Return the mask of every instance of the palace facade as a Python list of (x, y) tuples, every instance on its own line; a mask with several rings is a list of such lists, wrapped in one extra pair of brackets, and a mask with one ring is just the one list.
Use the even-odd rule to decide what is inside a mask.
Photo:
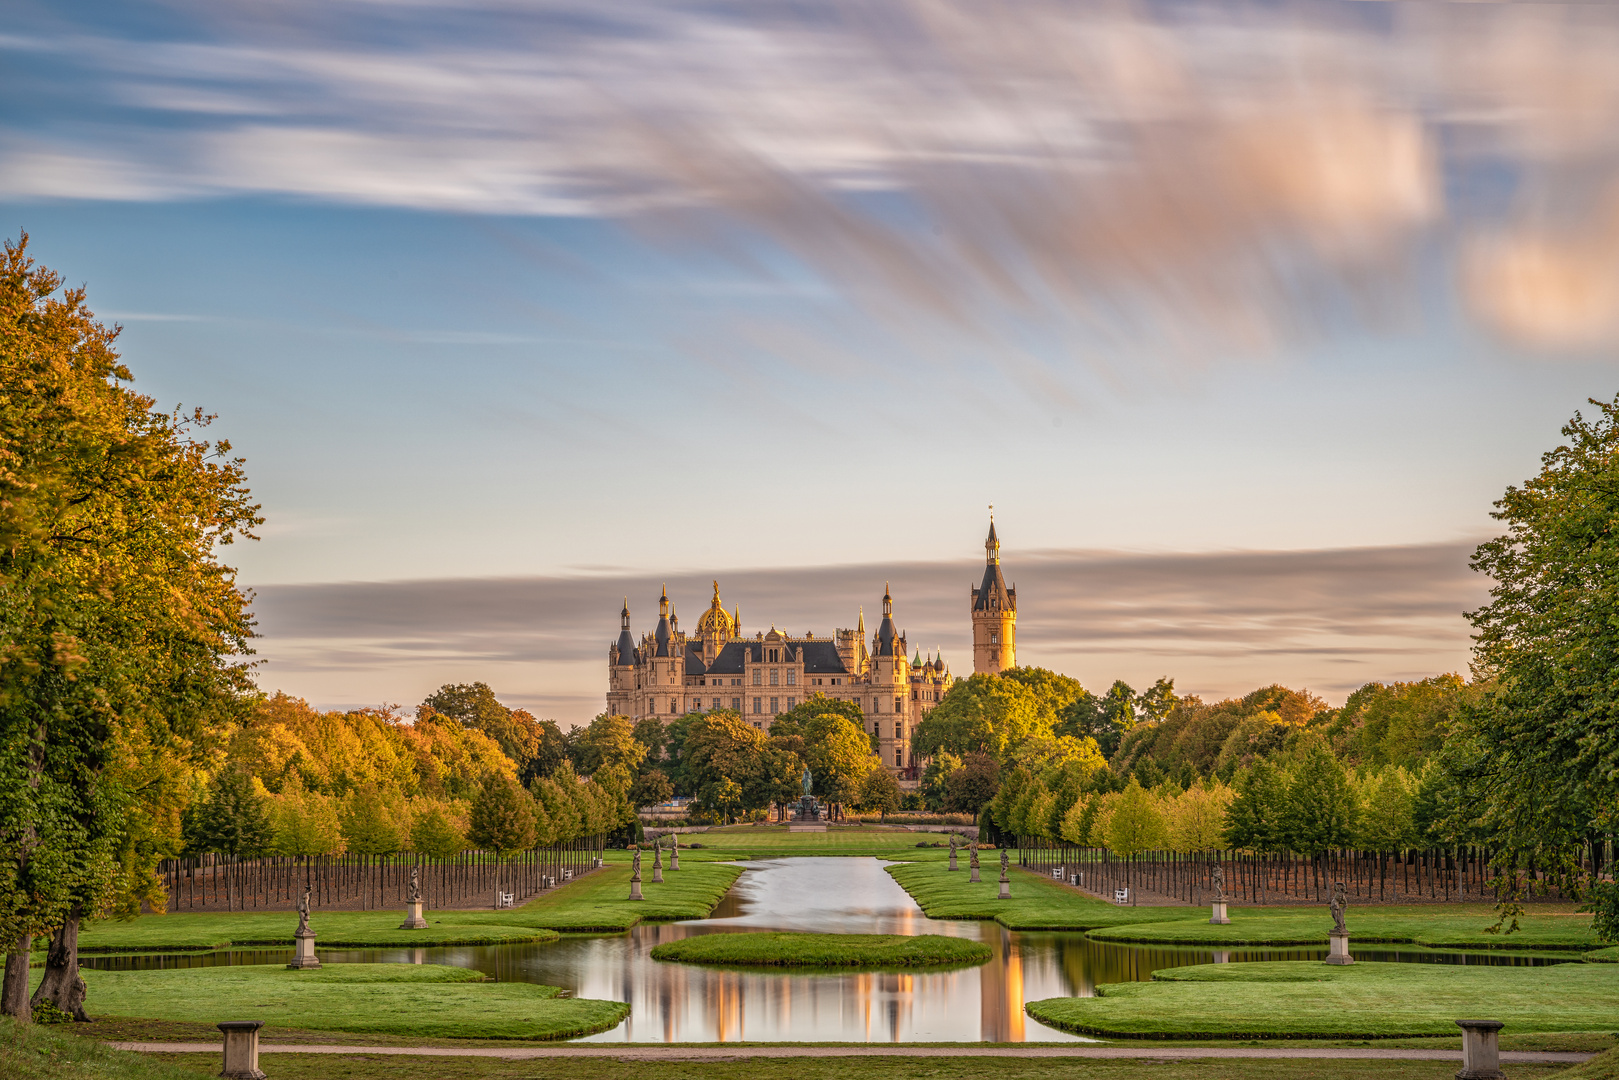
[[(637, 719), (653, 717), (669, 722), (687, 713), (729, 709), (764, 731), (773, 719), (816, 693), (857, 704), (877, 741), (879, 758), (904, 782), (918, 779), (918, 763), (910, 747), (915, 725), (943, 696), (955, 680), (941, 656), (911, 656), (906, 636), (893, 622), (893, 599), (885, 587), (880, 625), (868, 640), (862, 609), (854, 629), (836, 629), (831, 636), (788, 635), (772, 627), (747, 639), (742, 633), (739, 611), (725, 611), (716, 581), (710, 605), (699, 619), (695, 634), (683, 633), (666, 589), (659, 600), (659, 619), (653, 633), (634, 638), (627, 597), (621, 615), (621, 633), (609, 649), (608, 712)], [(1016, 593), (1006, 587), (1000, 570), (999, 547), (992, 520), (986, 546), (986, 569), (981, 586), (971, 590), (975, 672), (998, 672), (1015, 665)]]

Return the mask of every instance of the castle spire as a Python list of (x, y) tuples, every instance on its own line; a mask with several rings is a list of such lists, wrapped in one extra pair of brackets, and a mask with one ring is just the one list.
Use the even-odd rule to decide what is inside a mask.
[(995, 528), (993, 516), (993, 507), (991, 503), (989, 531), (985, 544), (986, 562), (992, 564), (998, 564), (1000, 560), (1000, 547)]

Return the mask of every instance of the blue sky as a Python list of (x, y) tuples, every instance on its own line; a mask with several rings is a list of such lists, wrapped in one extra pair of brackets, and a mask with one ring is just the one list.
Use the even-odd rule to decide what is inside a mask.
[(594, 713), (619, 594), (645, 617), (664, 578), (683, 582), (682, 610), (695, 619), (716, 576), (750, 623), (831, 632), (894, 577), (912, 584), (913, 640), (966, 660), (967, 620), (949, 606), (956, 576), (964, 595), (992, 501), (1012, 566), (1029, 566), (1020, 656), (1099, 682), (1173, 675), (1184, 689), (1222, 696), (1278, 679), (1338, 698), (1358, 683), (1465, 666), (1468, 545), (1490, 531), (1489, 502), (1527, 476), (1574, 408), (1615, 391), (1619, 306), (1618, 17), (1598, 6), (1355, 3), (744, 5), (591, 5), (359, 1), (352, 3), (19, 5), (0, 38), (0, 219), (116, 322), (139, 385), (164, 404), (204, 405), (243, 454), (269, 519), (262, 542), (230, 552), (261, 597), (263, 682), (329, 705), (414, 700), (444, 680), (488, 679), (506, 699), (573, 721)]

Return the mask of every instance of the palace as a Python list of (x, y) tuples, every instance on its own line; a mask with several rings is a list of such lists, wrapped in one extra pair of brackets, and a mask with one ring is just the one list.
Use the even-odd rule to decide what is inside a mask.
[[(791, 636), (772, 628), (749, 639), (742, 636), (739, 611), (725, 611), (716, 581), (710, 605), (700, 618), (695, 635), (683, 633), (666, 589), (660, 599), (657, 629), (637, 642), (632, 634), (627, 597), (621, 615), (621, 633), (609, 649), (608, 712), (637, 719), (655, 717), (668, 722), (686, 713), (730, 709), (763, 731), (776, 716), (816, 693), (856, 703), (877, 740), (879, 757), (902, 781), (916, 781), (920, 771), (910, 743), (915, 726), (955, 681), (941, 656), (910, 658), (906, 635), (894, 626), (892, 597), (885, 587), (882, 621), (868, 642), (862, 610), (855, 629), (835, 629), (833, 636)], [(975, 672), (994, 673), (1015, 666), (1016, 592), (1005, 585), (1000, 566), (999, 543), (991, 520), (983, 583), (970, 591)]]

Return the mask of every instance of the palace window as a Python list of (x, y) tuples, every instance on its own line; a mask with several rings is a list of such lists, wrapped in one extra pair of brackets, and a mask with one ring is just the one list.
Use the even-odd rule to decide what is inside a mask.
[(780, 673), (778, 669), (772, 668), (769, 673), (769, 685), (774, 686), (779, 685)]
[(712, 699), (712, 709), (721, 709), (721, 700), (718, 696)]
[(789, 669), (786, 674), (787, 678), (786, 681), (788, 686), (792, 686), (797, 684), (796, 673), (797, 675), (796, 669)]
[(902, 765), (902, 751), (898, 749), (895, 749), (894, 764), (896, 768), (900, 768)]
[(872, 712), (876, 713), (880, 712), (880, 698), (874, 697), (872, 700)]
[(731, 709), (739, 713), (741, 712), (741, 697), (734, 697), (730, 700), (732, 700)]
[(880, 722), (874, 721), (873, 724), (873, 736), (880, 736)]
[(762, 699), (759, 697), (753, 697), (753, 711), (756, 715), (762, 712)]
[(903, 711), (903, 697), (895, 697), (895, 707), (894, 711), (897, 713)]
[(992, 632), (990, 635), (990, 644), (998, 644), (998, 633)]
[(670, 708), (670, 713), (679, 713), (679, 704), (678, 699), (671, 699)]
[(896, 721), (895, 725), (894, 736), (897, 739), (903, 739), (903, 728), (901, 722)]
[(762, 671), (758, 669), (754, 669), (752, 673), (752, 684), (756, 686), (762, 685)]
[(773, 696), (770, 700), (770, 712), (773, 716), (779, 713), (779, 699)]
[(787, 697), (787, 708), (789, 711), (795, 708), (796, 704), (796, 697)]

